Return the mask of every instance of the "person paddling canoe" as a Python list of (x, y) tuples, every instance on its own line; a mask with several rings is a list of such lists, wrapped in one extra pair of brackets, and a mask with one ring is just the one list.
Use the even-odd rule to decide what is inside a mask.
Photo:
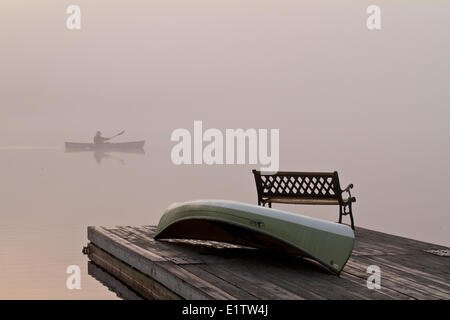
[(101, 132), (99, 131), (97, 131), (96, 135), (94, 137), (94, 144), (101, 144), (106, 142), (107, 141), (111, 140), (111, 139), (123, 134), (126, 131), (121, 131), (121, 132), (111, 137), (102, 137)]

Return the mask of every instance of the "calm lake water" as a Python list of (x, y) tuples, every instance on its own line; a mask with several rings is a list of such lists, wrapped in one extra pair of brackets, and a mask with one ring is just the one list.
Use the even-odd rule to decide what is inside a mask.
[[(157, 148), (147, 147), (146, 154), (111, 153), (99, 162), (91, 152), (66, 153), (60, 148), (5, 148), (0, 151), (0, 175), (5, 178), (0, 185), (1, 202), (0, 249), (0, 298), (101, 299), (113, 299), (118, 297), (87, 273), (87, 257), (81, 254), (81, 249), (87, 243), (86, 228), (90, 225), (102, 226), (156, 224), (164, 209), (173, 202), (205, 198), (227, 199), (255, 203), (256, 193), (250, 166), (174, 166), (163, 156), (152, 156), (152, 152), (158, 152)], [(412, 197), (411, 193), (417, 194), (423, 182), (423, 177), (417, 182), (401, 171), (391, 181), (383, 179), (383, 173), (376, 175), (355, 170), (343, 174), (342, 183), (355, 182), (355, 194), (358, 200), (355, 207), (356, 225), (450, 246), (448, 209), (438, 203), (421, 207), (422, 203), (418, 197)], [(337, 217), (337, 207), (285, 206), (279, 208), (335, 221)], [(82, 271), (82, 290), (67, 290), (65, 284), (67, 276), (65, 272), (68, 265), (79, 265)], [(430, 196), (425, 189), (421, 194), (426, 198)], [(379, 185), (379, 179), (384, 180), (384, 186)]]

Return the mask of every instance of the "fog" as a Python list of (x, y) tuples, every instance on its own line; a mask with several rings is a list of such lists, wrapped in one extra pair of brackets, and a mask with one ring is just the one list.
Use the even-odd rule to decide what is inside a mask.
[[(68, 292), (65, 287), (65, 268), (71, 264), (79, 264), (85, 273), (87, 258), (81, 255), (81, 247), (87, 243), (86, 225), (113, 225), (156, 224), (164, 209), (172, 202), (204, 198), (214, 198), (256, 203), (256, 191), (250, 165), (175, 165), (171, 162), (172, 132), (180, 127), (193, 131), (194, 120), (202, 120), (204, 128), (280, 129), (280, 170), (305, 171), (338, 171), (343, 186), (353, 182), (357, 202), (354, 207), (355, 225), (438, 244), (450, 245), (450, 205), (448, 201), (450, 180), (450, 62), (449, 21), (450, 5), (449, 1), (376, 1), (382, 10), (382, 30), (370, 32), (366, 27), (366, 8), (372, 1), (217, 0), (111, 1), (37, 1), (5, 0), (0, 3), (0, 244), (0, 298), (111, 298), (112, 294), (87, 276), (82, 292)], [(64, 154), (64, 141), (91, 142), (97, 129), (107, 136), (126, 131), (117, 141), (146, 140), (145, 155), (113, 154), (98, 163), (91, 153)], [(337, 219), (338, 207), (279, 206), (275, 207), (333, 221)], [(69, 31), (66, 27), (66, 9), (71, 3), (81, 6), (81, 30)]]

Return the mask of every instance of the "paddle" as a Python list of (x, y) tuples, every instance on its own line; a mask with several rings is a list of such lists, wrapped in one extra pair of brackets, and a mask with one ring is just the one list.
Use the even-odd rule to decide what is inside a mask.
[(124, 130), (119, 133), (109, 138), (110, 139), (114, 138), (121, 135), (126, 131)]

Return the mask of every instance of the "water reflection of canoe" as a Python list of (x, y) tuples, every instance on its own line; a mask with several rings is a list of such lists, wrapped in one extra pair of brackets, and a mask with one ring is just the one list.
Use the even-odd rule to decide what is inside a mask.
[(131, 142), (107, 143), (98, 144), (88, 143), (65, 142), (66, 151), (123, 151), (140, 150), (144, 147), (145, 141), (135, 141)]

